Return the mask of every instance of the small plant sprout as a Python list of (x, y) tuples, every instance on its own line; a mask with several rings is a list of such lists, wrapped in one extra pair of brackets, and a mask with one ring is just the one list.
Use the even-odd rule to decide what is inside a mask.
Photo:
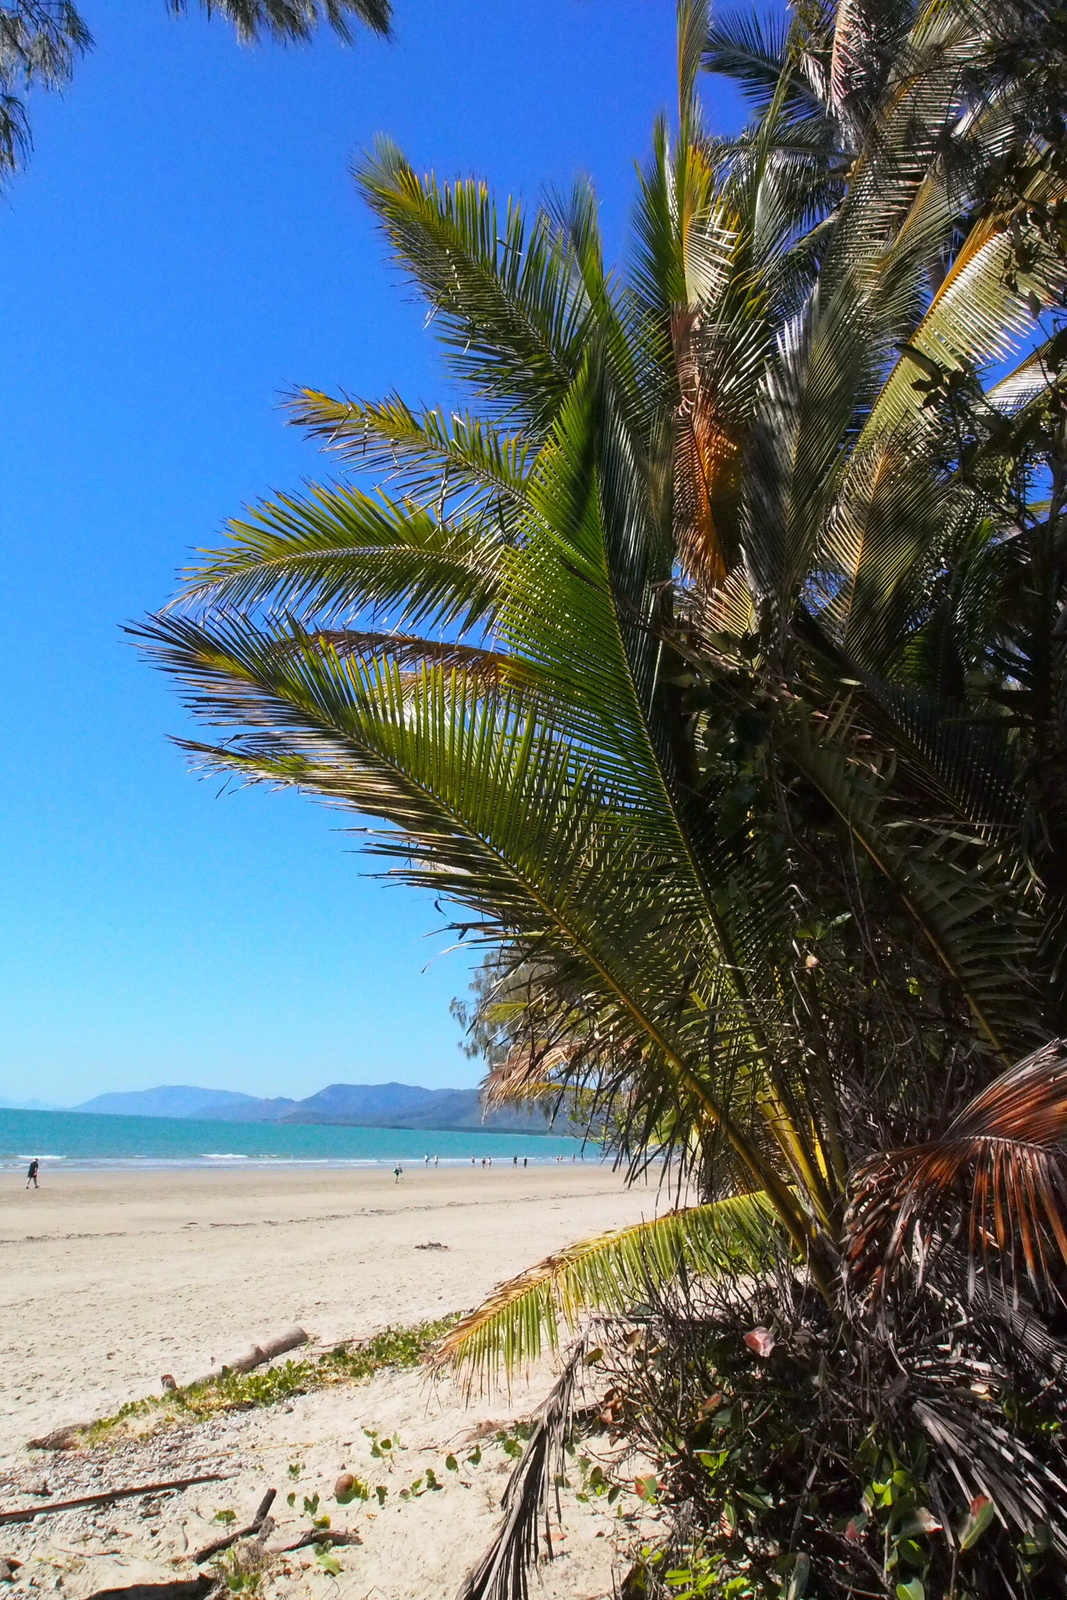
[(342, 1570), (337, 1557), (328, 1543), (313, 1545), (316, 1561), (320, 1568), (330, 1576), (335, 1578), (339, 1576)]
[(370, 1441), (370, 1452), (372, 1459), (388, 1461), (391, 1465), (395, 1464), (396, 1454), (402, 1447), (399, 1437), (395, 1434), (382, 1435), (377, 1429), (364, 1428), (364, 1433)]
[(217, 1558), (213, 1565), (218, 1582), (231, 1594), (249, 1597), (254, 1597), (260, 1594), (270, 1557), (257, 1541), (246, 1541), (237, 1545)]

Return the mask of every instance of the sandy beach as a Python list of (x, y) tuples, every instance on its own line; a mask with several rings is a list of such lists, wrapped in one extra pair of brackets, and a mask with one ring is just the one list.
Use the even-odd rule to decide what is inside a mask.
[[(287, 1404), (198, 1423), (146, 1444), (131, 1441), (92, 1452), (28, 1453), (25, 1443), (62, 1425), (108, 1415), (124, 1402), (159, 1392), (161, 1373), (186, 1381), (250, 1342), (298, 1322), (320, 1347), (470, 1307), (502, 1279), (577, 1238), (655, 1214), (659, 1197), (654, 1186), (627, 1190), (609, 1169), (590, 1163), (546, 1167), (408, 1168), (399, 1184), (384, 1170), (287, 1167), (280, 1169), (47, 1172), (41, 1191), (26, 1193), (21, 1178), (5, 1176), (0, 1193), (0, 1487), (4, 1509), (19, 1506), (44, 1472), (54, 1492), (83, 1492), (86, 1478), (144, 1483), (165, 1463), (212, 1460), (237, 1476), (225, 1493), (193, 1490), (167, 1499), (163, 1513), (114, 1509), (100, 1523), (71, 1513), (0, 1531), (0, 1554), (19, 1557), (18, 1586), (29, 1593), (33, 1573), (79, 1597), (110, 1586), (181, 1576), (220, 1502), (247, 1510), (267, 1482), (282, 1489), (295, 1452), (306, 1482), (325, 1498), (338, 1471), (368, 1469), (366, 1427), (396, 1431), (406, 1453), (389, 1472), (416, 1475), (466, 1439), (492, 1435), (530, 1411), (546, 1379), (465, 1405), (451, 1385), (431, 1385), (421, 1372), (383, 1373), (361, 1385), (300, 1395)], [(453, 1474), (445, 1491), (347, 1517), (365, 1540), (333, 1578), (309, 1562), (274, 1578), (274, 1589), (404, 1600), (450, 1595), (491, 1534), (509, 1460), (487, 1444), (484, 1460), (463, 1484)], [(610, 1593), (617, 1517), (579, 1504), (568, 1526), (569, 1555), (546, 1565), (544, 1594)], [(405, 1520), (420, 1531), (414, 1542), (404, 1534)]]

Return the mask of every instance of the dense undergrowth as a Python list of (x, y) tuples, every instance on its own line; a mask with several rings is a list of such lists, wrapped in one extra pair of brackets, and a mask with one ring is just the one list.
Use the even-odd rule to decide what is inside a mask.
[(610, 1382), (601, 1416), (616, 1443), (656, 1461), (657, 1474), (646, 1482), (663, 1518), (659, 1538), (645, 1548), (623, 1585), (623, 1600), (692, 1600), (704, 1594), (739, 1600), (849, 1600), (863, 1594), (898, 1600), (1002, 1600), (1019, 1595), (1042, 1600), (1063, 1592), (1061, 1487), (1065, 1468), (1063, 1389), (1024, 1338), (1031, 1320), (1018, 1313), (1015, 1335), (989, 1308), (956, 1301), (950, 1329), (930, 1317), (921, 1295), (915, 1294), (894, 1333), (832, 1316), (802, 1276), (785, 1272), (740, 1294), (703, 1283), (675, 1285), (654, 1299), (637, 1333), (609, 1338), (602, 1368)]

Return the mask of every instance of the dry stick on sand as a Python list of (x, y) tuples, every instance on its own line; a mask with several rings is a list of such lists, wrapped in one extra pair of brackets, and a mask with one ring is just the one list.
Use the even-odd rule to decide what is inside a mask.
[(67, 1510), (107, 1504), (123, 1498), (172, 1490), (179, 1490), (203, 1483), (221, 1481), (231, 1478), (236, 1474), (215, 1472), (173, 1480), (167, 1480), (107, 1491), (62, 1501), (54, 1501), (13, 1511), (0, 1512), (0, 1525), (29, 1522), (39, 1515), (56, 1514)]
[(226, 1361), (216, 1364), (205, 1374), (190, 1381), (185, 1387), (218, 1379), (230, 1372), (244, 1373), (308, 1342), (308, 1335), (299, 1325), (294, 1325), (272, 1339), (265, 1339)]
[(196, 1552), (193, 1559), (197, 1564), (225, 1550), (238, 1541), (259, 1533), (267, 1517), (276, 1495), (276, 1490), (272, 1488), (265, 1493), (251, 1524), (210, 1543)]
[[(301, 1327), (294, 1325), (274, 1337), (263, 1340), (225, 1362), (216, 1364), (206, 1373), (179, 1387), (171, 1374), (164, 1374), (161, 1380), (164, 1392), (175, 1392), (182, 1388), (197, 1386), (218, 1380), (230, 1373), (244, 1373), (308, 1342), (309, 1336)], [(64, 1426), (44, 1436), (28, 1441), (28, 1448), (42, 1450), (66, 1450), (76, 1445), (80, 1436), (95, 1425), (94, 1420)]]
[(319, 1543), (344, 1546), (360, 1545), (364, 1542), (359, 1534), (340, 1530), (331, 1530), (327, 1528), (313, 1530), (302, 1535), (294, 1542), (284, 1546), (276, 1553), (285, 1554)]

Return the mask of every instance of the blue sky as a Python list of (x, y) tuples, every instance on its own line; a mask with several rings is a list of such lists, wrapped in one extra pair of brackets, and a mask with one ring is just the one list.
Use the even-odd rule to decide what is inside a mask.
[[(654, 115), (673, 95), (673, 7), (661, 0), (400, 0), (392, 45), (365, 36), (347, 50), (325, 35), (308, 48), (240, 48), (224, 21), (169, 17), (161, 0), (84, 0), (97, 44), (66, 93), (33, 101), (34, 158), (0, 203), (3, 344), (0, 445), (4, 633), (8, 640), (0, 782), (0, 1014), (0, 1097), (72, 1103), (105, 1090), (181, 1082), (302, 1096), (333, 1080), (474, 1083), (479, 1067), (461, 1056), (447, 1003), (467, 984), (468, 960), (431, 936), (442, 920), (426, 898), (369, 879), (336, 815), (292, 796), (245, 790), (218, 799), (217, 785), (195, 780), (166, 738), (184, 727), (173, 691), (138, 660), (119, 627), (164, 601), (186, 556), (246, 502), (331, 468), (278, 414), (278, 395), (295, 383), (433, 402), (443, 391), (432, 345), (383, 254), (346, 171), (353, 154), (383, 131), (442, 177), (475, 171), (528, 196), (586, 170), (597, 183), (609, 248), (617, 250)], [(737, 103), (715, 85), (712, 123), (735, 123)]]

